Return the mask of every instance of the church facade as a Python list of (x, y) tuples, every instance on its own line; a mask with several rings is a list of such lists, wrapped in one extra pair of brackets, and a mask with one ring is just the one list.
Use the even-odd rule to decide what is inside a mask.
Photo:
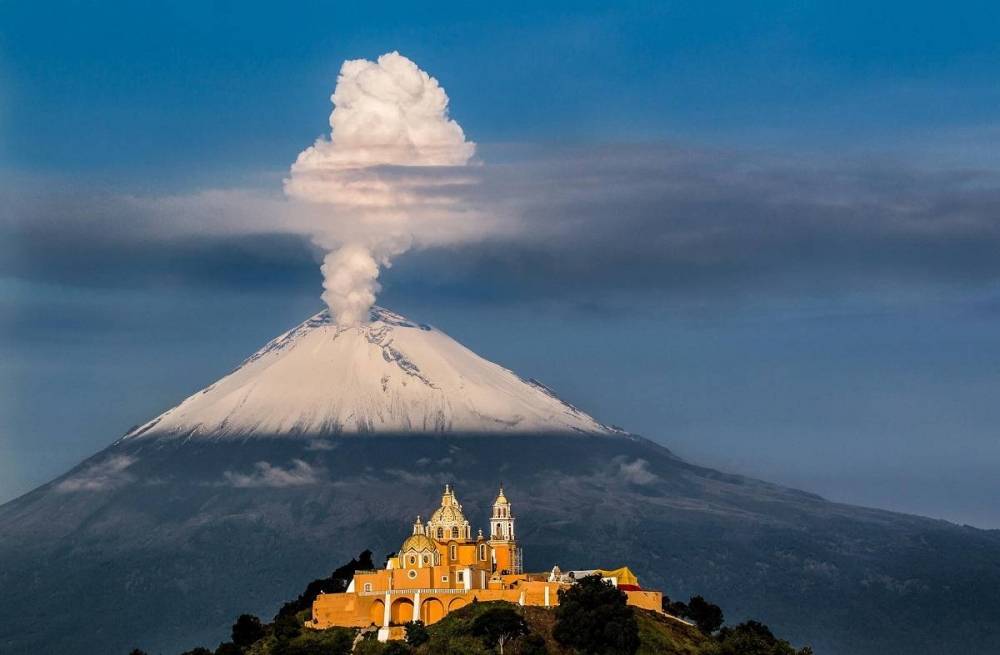
[(384, 569), (356, 572), (347, 590), (342, 593), (321, 594), (314, 600), (309, 628), (323, 629), (335, 626), (365, 628), (378, 627), (380, 639), (401, 638), (404, 623), (419, 620), (431, 625), (451, 612), (476, 600), (481, 602), (502, 600), (520, 604), (550, 607), (558, 605), (558, 592), (583, 575), (600, 575), (626, 593), (630, 605), (661, 611), (661, 592), (641, 589), (635, 576), (627, 569), (561, 572), (556, 566), (548, 573), (525, 573), (522, 569), (522, 552), (516, 540), (514, 514), (502, 486), (492, 505), (488, 537), (479, 529), (475, 536), (452, 487), (446, 484), (439, 506), (425, 523), (418, 516), (397, 554), (389, 558)]

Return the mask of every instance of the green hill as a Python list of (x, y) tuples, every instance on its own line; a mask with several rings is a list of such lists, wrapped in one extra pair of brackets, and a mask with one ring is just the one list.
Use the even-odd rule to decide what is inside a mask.
[[(329, 577), (313, 581), (296, 599), (284, 604), (271, 623), (262, 623), (257, 617), (243, 613), (232, 626), (230, 641), (219, 644), (214, 651), (200, 646), (180, 655), (412, 655), (813, 655), (808, 647), (798, 650), (771, 633), (767, 626), (751, 620), (732, 627), (724, 626), (722, 610), (696, 596), (687, 604), (663, 598), (667, 611), (694, 618), (700, 628), (668, 615), (628, 606), (625, 594), (594, 576), (582, 578), (569, 588), (559, 592), (560, 605), (556, 608), (524, 606), (506, 602), (476, 602), (453, 612), (429, 627), (419, 622), (393, 626), (392, 642), (379, 643), (375, 627), (362, 631), (350, 628), (315, 630), (305, 627), (312, 603), (321, 588), (343, 590), (356, 570), (372, 567), (370, 550), (334, 571)], [(131, 655), (145, 655), (144, 651), (134, 650)]]
[[(544, 641), (544, 649), (531, 650), (536, 653), (546, 652), (550, 655), (575, 655), (575, 650), (561, 646), (552, 635), (557, 616), (553, 610), (540, 607), (520, 606), (502, 602), (490, 602), (473, 604), (451, 613), (439, 622), (426, 628), (431, 640), (412, 651), (414, 655), (439, 655), (443, 653), (495, 653), (497, 649), (488, 650), (473, 633), (473, 625), (478, 615), (499, 607), (509, 607), (524, 618), (530, 630), (529, 635), (536, 635)], [(679, 621), (645, 610), (635, 610), (639, 627), (640, 645), (636, 655), (697, 655), (711, 644), (711, 640), (700, 633), (697, 629)], [(363, 645), (357, 652), (361, 655), (380, 655), (393, 647), (373, 642)], [(524, 651), (523, 645), (515, 641), (512, 648), (504, 652), (515, 653)]]
[[(439, 622), (426, 628), (429, 640), (414, 649), (399, 642), (379, 643), (372, 633), (355, 647), (354, 655), (493, 655), (499, 652), (496, 646), (488, 647), (474, 631), (475, 618), (499, 608), (509, 608), (523, 618), (528, 628), (528, 633), (507, 644), (504, 652), (509, 655), (575, 655), (578, 651), (560, 645), (552, 634), (557, 620), (554, 610), (540, 607), (523, 607), (503, 602), (476, 603), (451, 613)], [(349, 653), (356, 636), (356, 630), (341, 628), (318, 631), (305, 629), (302, 625), (308, 612), (302, 612), (286, 621), (262, 626), (262, 633), (257, 640), (240, 648), (231, 643), (222, 644), (216, 650), (194, 649), (182, 655), (208, 655), (212, 653), (256, 655), (343, 655)], [(695, 628), (677, 620), (647, 610), (635, 610), (640, 641), (636, 655), (701, 655), (709, 652), (714, 642)]]

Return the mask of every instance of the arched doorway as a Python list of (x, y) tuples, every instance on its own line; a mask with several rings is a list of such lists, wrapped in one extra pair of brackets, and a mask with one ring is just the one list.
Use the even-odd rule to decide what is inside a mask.
[(369, 615), (371, 622), (378, 626), (382, 626), (384, 619), (384, 612), (385, 606), (383, 601), (376, 599), (369, 609)]
[(449, 603), (448, 607), (448, 611), (451, 612), (456, 610), (467, 605), (467, 601), (462, 598), (455, 598)]
[(437, 622), (444, 616), (444, 605), (438, 598), (428, 598), (421, 603), (421, 620), (427, 625)]
[(391, 609), (391, 623), (399, 625), (404, 624), (413, 620), (413, 601), (407, 598), (401, 598), (392, 602)]

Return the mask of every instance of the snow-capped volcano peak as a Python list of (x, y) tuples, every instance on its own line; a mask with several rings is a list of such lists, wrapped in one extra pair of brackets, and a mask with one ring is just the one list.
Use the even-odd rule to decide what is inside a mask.
[(381, 308), (374, 308), (368, 324), (351, 328), (338, 327), (325, 310), (270, 342), (228, 375), (125, 436), (126, 440), (145, 436), (234, 437), (360, 433), (570, 433), (608, 434), (616, 432), (558, 398), (540, 383), (523, 379), (503, 367), (483, 359), (442, 332)]

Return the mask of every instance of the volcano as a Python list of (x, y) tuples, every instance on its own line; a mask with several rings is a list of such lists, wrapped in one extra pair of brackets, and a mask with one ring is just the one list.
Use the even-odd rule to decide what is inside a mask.
[(439, 331), (380, 308), (373, 309), (368, 324), (352, 328), (338, 327), (326, 310), (267, 344), (230, 374), (127, 435), (126, 439), (164, 435), (219, 439), (283, 435), (478, 433), (608, 433), (609, 429), (560, 399), (538, 382), (521, 379), (512, 372), (482, 358)]
[(167, 654), (224, 640), (234, 616), (248, 611), (268, 618), (311, 579), (323, 576), (367, 547), (380, 556), (398, 549), (414, 516), (435, 502), (444, 483), (454, 484), (468, 517), (483, 521), (500, 478), (517, 513), (526, 570), (631, 566), (645, 585), (681, 599), (698, 593), (722, 606), (730, 622), (756, 617), (782, 635), (828, 655), (1000, 653), (1000, 533), (914, 516), (829, 502), (816, 495), (688, 463), (653, 441), (604, 425), (543, 386), (479, 357), (440, 331), (379, 308), (366, 325), (342, 329), (321, 312), (268, 344), (225, 377), (127, 434), (57, 479), (0, 507), (0, 652), (5, 654), (54, 653), (115, 655), (137, 647)]

